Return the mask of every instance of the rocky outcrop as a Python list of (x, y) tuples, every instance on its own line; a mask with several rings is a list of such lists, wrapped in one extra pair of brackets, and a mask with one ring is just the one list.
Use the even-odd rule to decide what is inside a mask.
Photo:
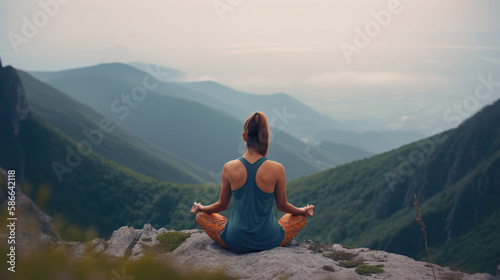
[[(173, 264), (181, 271), (189, 272), (197, 270), (216, 270), (223, 269), (228, 276), (238, 279), (305, 279), (400, 279), (414, 280), (433, 279), (430, 265), (404, 256), (390, 253), (362, 248), (350, 249), (337, 244), (318, 244), (310, 241), (302, 242), (293, 241), (285, 247), (281, 247), (266, 251), (246, 254), (236, 254), (218, 245), (204, 232), (200, 230), (182, 230), (190, 235), (175, 251), (163, 253), (158, 251), (155, 258), (166, 263)], [(95, 239), (84, 244), (63, 242), (58, 244), (68, 247), (75, 257), (82, 257), (85, 251), (89, 251), (97, 257), (121, 258), (131, 262), (141, 259), (146, 251), (154, 251), (155, 247), (160, 245), (157, 237), (163, 233), (174, 232), (162, 228), (157, 230), (147, 223), (141, 230), (128, 227), (123, 227), (115, 231), (110, 240)], [(437, 279), (492, 280), (497, 278), (488, 274), (475, 274), (471, 275), (438, 266), (434, 266)], [(362, 275), (363, 270), (355, 267), (350, 267), (361, 263), (374, 267), (378, 267), (381, 272), (370, 275)]]

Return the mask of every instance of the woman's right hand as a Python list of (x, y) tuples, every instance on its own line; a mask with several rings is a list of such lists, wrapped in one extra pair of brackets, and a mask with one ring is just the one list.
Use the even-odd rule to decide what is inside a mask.
[(202, 207), (201, 203), (194, 202), (194, 203), (190, 211), (191, 213), (196, 214), (201, 211), (201, 210), (203, 206)]
[(314, 205), (309, 205), (308, 203), (308, 205), (300, 209), (304, 211), (304, 214), (306, 217), (313, 216), (313, 213)]

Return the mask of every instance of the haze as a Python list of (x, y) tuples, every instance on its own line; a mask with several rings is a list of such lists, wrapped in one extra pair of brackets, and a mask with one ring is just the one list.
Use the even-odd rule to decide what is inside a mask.
[[(448, 115), (462, 120), (500, 97), (500, 89), (497, 85), (485, 99), (478, 99), (477, 105), (469, 102), (482, 78), (500, 82), (500, 2), (491, 0), (467, 1), (463, 0), (419, 1), (400, 0), (396, 14), (369, 39), (369, 43), (347, 59), (339, 46), (343, 43), (354, 45), (357, 27), (363, 30), (374, 18), (372, 12), (379, 13), (395, 3), (390, 0), (355, 1), (289, 0), (265, 1), (261, 0), (181, 1), (124, 1), (73, 0), (63, 5), (34, 36), (18, 46), (18, 53), (12, 45), (10, 34), (22, 36), (23, 16), (31, 21), (34, 14), (43, 10), (37, 1), (0, 1), (0, 55), (2, 62), (26, 70), (55, 70), (85, 66), (106, 62), (129, 62), (136, 61), (158, 64), (183, 71), (188, 74), (185, 80), (214, 80), (236, 89), (258, 94), (286, 92), (336, 120), (351, 124), (361, 130), (416, 129), (430, 134), (436, 131), (453, 127), (459, 124), (443, 116), (448, 109), (453, 111)], [(456, 106), (465, 103), (469, 105), (461, 113), (457, 112)], [(222, 13), (214, 8), (214, 4), (221, 9), (228, 9)]]

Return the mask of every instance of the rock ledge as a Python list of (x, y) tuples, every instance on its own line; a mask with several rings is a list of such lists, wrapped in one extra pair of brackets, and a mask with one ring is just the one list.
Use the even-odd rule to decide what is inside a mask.
[[(201, 269), (215, 270), (223, 268), (228, 276), (240, 279), (279, 279), (283, 276), (287, 279), (375, 279), (416, 280), (433, 279), (430, 265), (404, 256), (365, 248), (348, 249), (336, 244), (318, 244), (310, 241), (300, 242), (293, 241), (285, 247), (281, 247), (266, 251), (239, 255), (219, 246), (202, 230), (181, 230), (191, 236), (172, 252), (157, 254), (156, 259), (175, 264), (180, 271), (191, 271)], [(93, 253), (111, 258), (125, 259), (129, 262), (141, 259), (144, 255), (145, 251), (159, 244), (156, 236), (170, 231), (163, 228), (157, 230), (147, 223), (141, 230), (130, 227), (122, 227), (114, 232), (110, 240), (95, 239), (86, 243), (58, 242), (60, 246), (67, 246), (75, 257), (81, 257), (86, 249)], [(369, 265), (382, 267), (383, 273), (364, 276), (357, 273), (355, 268), (348, 268), (341, 266), (342, 260), (336, 257), (330, 258), (323, 255), (346, 257), (353, 256), (351, 260), (360, 260)], [(452, 271), (448, 268), (434, 265), (437, 278), (450, 277), (449, 279), (480, 280), (493, 280), (500, 279), (489, 274), (480, 273), (471, 275), (460, 272)]]

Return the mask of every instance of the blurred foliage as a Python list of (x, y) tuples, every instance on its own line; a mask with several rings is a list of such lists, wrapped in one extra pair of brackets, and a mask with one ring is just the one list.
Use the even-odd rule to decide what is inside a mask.
[[(167, 261), (154, 259), (150, 256), (146, 256), (141, 260), (134, 262), (115, 261), (105, 258), (96, 258), (89, 254), (84, 255), (81, 259), (74, 259), (69, 252), (61, 249), (55, 250), (45, 249), (47, 250), (29, 251), (18, 252), (17, 256), (15, 273), (10, 272), (6, 269), (0, 270), (0, 279), (7, 280), (55, 280), (59, 279), (90, 280), (97, 280), (101, 279), (106, 280), (161, 279), (197, 279), (202, 280), (217, 279), (230, 279), (221, 268), (215, 268), (210, 271), (185, 271), (181, 272), (177, 270)], [(7, 249), (0, 245), (0, 255), (5, 256)]]

